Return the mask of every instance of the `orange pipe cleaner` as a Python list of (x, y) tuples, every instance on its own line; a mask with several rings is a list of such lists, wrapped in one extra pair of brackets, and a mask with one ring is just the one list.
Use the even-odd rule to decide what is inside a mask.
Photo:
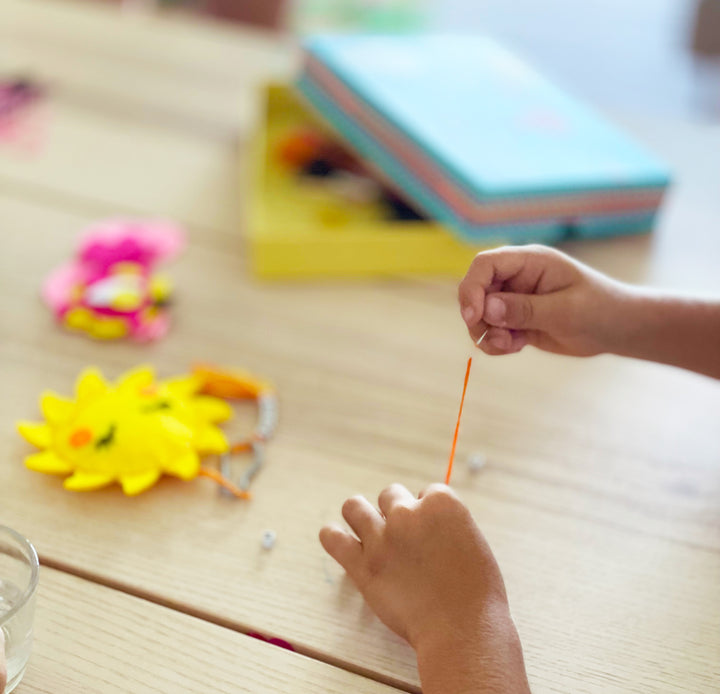
[(237, 498), (244, 499), (251, 499), (251, 494), (250, 493), (237, 487), (215, 470), (207, 467), (201, 467), (198, 474), (213, 480), (218, 484), (226, 489)]
[(467, 387), (472, 363), (472, 356), (468, 358), (468, 360), (465, 375), (457, 421), (454, 433), (450, 455), (445, 480), (445, 484), (448, 485), (450, 481), (457, 442), (460, 424)]
[[(465, 397), (472, 364), (472, 355), (468, 359), (466, 370), (457, 421), (454, 433), (450, 455), (444, 484), (449, 485), (452, 472), (453, 464), (456, 448), (460, 423), (462, 415)], [(487, 328), (475, 343), (478, 348), (488, 333)]]

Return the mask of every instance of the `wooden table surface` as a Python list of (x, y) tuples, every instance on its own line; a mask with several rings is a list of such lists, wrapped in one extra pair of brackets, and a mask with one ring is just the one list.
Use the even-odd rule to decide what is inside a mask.
[[(247, 275), (242, 242), (242, 191), (238, 169), (251, 127), (257, 76), (285, 71), (284, 51), (265, 37), (171, 20), (115, 20), (108, 8), (6, 0), (0, 6), (0, 70), (24, 66), (52, 82), (47, 140), (36, 157), (0, 147), (0, 377), (0, 520), (32, 538), (44, 563), (37, 617), (38, 643), (21, 694), (50, 691), (127, 691), (124, 667), (142, 657), (143, 669), (133, 670), (132, 691), (263, 691), (385, 691), (379, 682), (412, 692), (419, 688), (412, 651), (378, 622), (316, 541), (319, 526), (338, 517), (342, 500), (357, 491), (372, 496), (393, 480), (417, 490), (442, 477), (468, 345), (455, 305), (455, 282), (416, 280), (261, 285)], [(512, 357), (476, 359), (454, 482), (497, 552), (525, 649), (533, 692), (715, 692), (720, 678), (720, 387), (716, 382), (668, 368), (610, 357), (577, 361), (529, 351)], [(198, 359), (248, 368), (275, 381), (281, 397), (281, 424), (250, 504), (227, 500), (209, 482), (165, 480), (147, 494), (128, 500), (115, 488), (89, 494), (65, 493), (57, 479), (30, 472), (21, 463), (29, 449), (14, 432), (14, 421), (36, 417), (38, 394), (47, 387), (69, 395), (78, 372), (94, 363), (111, 378), (137, 363), (153, 363), (162, 376), (181, 373)], [(171, 269), (178, 287), (172, 334), (156, 345), (98, 344), (60, 330), (37, 298), (45, 273), (70, 256), (78, 231), (97, 218), (128, 214), (167, 215), (188, 228), (190, 247)], [(679, 180), (653, 237), (572, 244), (566, 250), (621, 279), (689, 290), (720, 291), (720, 126), (618, 116), (622, 123), (671, 161)], [(304, 657), (257, 642), (237, 632), (256, 632), (288, 640)], [(462, 463), (475, 449), (487, 455), (488, 466), (473, 477)], [(267, 527), (278, 533), (274, 550), (262, 552), (260, 537)], [(127, 80), (129, 66), (143, 63), (139, 89)], [(123, 61), (133, 46), (136, 64)], [(200, 107), (192, 88), (204, 89)]]
[(35, 629), (35, 639), (31, 664), (18, 691), (57, 694), (64, 692), (95, 694), (110, 693), (166, 694), (170, 692), (237, 694), (241, 692), (264, 694), (270, 691), (312, 693), (320, 691), (339, 694), (349, 691), (371, 694), (390, 694), (396, 690), (363, 677), (181, 613), (68, 574), (45, 568), (41, 572)]

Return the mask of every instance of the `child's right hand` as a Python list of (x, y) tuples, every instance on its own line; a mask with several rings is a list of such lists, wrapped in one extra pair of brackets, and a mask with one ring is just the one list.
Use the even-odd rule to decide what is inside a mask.
[(608, 340), (613, 331), (613, 310), (623, 299), (623, 286), (554, 249), (534, 245), (517, 247), (505, 247), (480, 253), (475, 258), (459, 287), (459, 299), (462, 316), (474, 341), (478, 340), (487, 328), (488, 332), (480, 346), (489, 355), (516, 353), (528, 343), (546, 351), (576, 356), (590, 356), (609, 350)]

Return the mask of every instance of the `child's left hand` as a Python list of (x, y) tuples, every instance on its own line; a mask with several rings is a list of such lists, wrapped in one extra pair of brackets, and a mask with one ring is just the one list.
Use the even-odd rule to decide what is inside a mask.
[(426, 694), (464, 692), (528, 692), (521, 647), (509, 611), (503, 579), (491, 550), (468, 510), (449, 487), (434, 484), (416, 499), (403, 485), (395, 484), (382, 491), (378, 499), (379, 511), (362, 496), (353, 497), (345, 502), (341, 513), (358, 538), (338, 526), (324, 527), (319, 534), (323, 547), (343, 566), (370, 606), (387, 626), (404, 638), (416, 649), (423, 690)]

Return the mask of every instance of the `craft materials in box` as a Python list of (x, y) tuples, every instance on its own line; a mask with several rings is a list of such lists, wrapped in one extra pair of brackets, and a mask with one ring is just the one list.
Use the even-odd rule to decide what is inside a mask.
[(642, 232), (650, 230), (670, 178), (667, 168), (639, 144), (490, 39), (470, 36), (354, 36), (315, 37), (306, 42), (304, 67), (297, 86), (307, 101), (366, 161), (431, 218), (441, 222), (462, 239), (471, 242), (499, 240), (554, 242), (570, 236), (591, 237)]

